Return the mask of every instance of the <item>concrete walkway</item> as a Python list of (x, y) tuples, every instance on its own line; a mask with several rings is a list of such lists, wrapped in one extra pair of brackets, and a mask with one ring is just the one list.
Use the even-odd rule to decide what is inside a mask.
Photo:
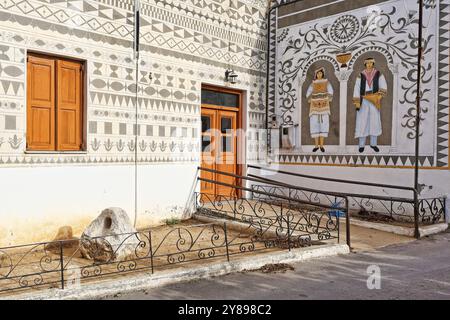
[[(205, 280), (176, 284), (125, 295), (117, 295), (115, 299), (450, 299), (450, 231), (415, 241), (391, 245), (377, 250), (354, 253), (337, 257), (325, 258), (294, 264), (295, 270), (267, 273), (259, 271), (238, 273)], [(369, 290), (367, 286), (368, 273), (367, 268), (372, 265), (379, 266), (381, 273), (381, 288)]]

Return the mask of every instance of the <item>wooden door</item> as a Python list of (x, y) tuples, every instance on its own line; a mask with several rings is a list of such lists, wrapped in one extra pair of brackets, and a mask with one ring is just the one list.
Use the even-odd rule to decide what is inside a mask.
[[(217, 150), (216, 170), (234, 174), (237, 174), (236, 151), (236, 129), (237, 113), (232, 111), (217, 111), (217, 127), (218, 143), (216, 144)], [(221, 185), (217, 185), (216, 193), (219, 195), (236, 195), (237, 193), (235, 188), (233, 188)], [(225, 183), (235, 185), (236, 181), (235, 177), (224, 175), (216, 174), (216, 180)]]
[[(233, 174), (237, 174), (237, 139), (236, 135), (237, 123), (237, 112), (233, 111), (208, 108), (202, 108), (202, 128), (201, 145), (202, 149), (201, 158), (201, 167), (221, 171)], [(201, 193), (210, 195), (233, 196), (237, 194), (236, 189), (227, 186), (201, 181)], [(229, 184), (236, 184), (236, 179), (230, 176), (213, 173), (211, 172), (203, 171), (199, 174), (203, 178), (217, 181)]]
[(29, 150), (54, 150), (55, 146), (55, 64), (55, 60), (31, 56), (28, 58), (27, 73), (27, 144)]
[[(201, 116), (202, 133), (201, 131), (201, 166), (208, 169), (215, 169), (216, 157), (216, 141), (217, 141), (215, 132), (217, 119), (216, 116), (216, 111), (211, 109), (202, 109)], [(201, 193), (209, 195), (214, 195), (216, 191), (216, 185), (212, 183), (201, 181)], [(201, 171), (200, 176), (205, 179), (214, 180), (215, 178), (214, 173), (209, 172), (205, 171)]]

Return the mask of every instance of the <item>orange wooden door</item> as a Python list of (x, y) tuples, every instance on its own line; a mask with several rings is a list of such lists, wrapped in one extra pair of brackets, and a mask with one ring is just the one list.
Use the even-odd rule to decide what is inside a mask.
[(30, 150), (54, 150), (55, 148), (55, 66), (55, 60), (32, 56), (29, 56), (27, 66), (27, 148)]
[(57, 114), (57, 150), (80, 150), (82, 142), (82, 92), (82, 65), (77, 62), (57, 60)]
[[(237, 174), (237, 158), (236, 154), (237, 150), (237, 139), (236, 135), (237, 123), (237, 112), (217, 109), (202, 108), (202, 133), (201, 142), (202, 146), (201, 161), (201, 167), (221, 171), (233, 174)], [(236, 195), (236, 189), (227, 186), (201, 181), (201, 193), (205, 194), (227, 196), (232, 196)], [(236, 180), (234, 177), (203, 171), (199, 174), (203, 178), (217, 181), (229, 184), (235, 184)]]
[[(217, 134), (218, 136), (216, 164), (216, 170), (234, 174), (237, 172), (236, 155), (236, 130), (237, 116), (236, 112), (219, 110), (221, 111), (217, 111)], [(216, 192), (218, 195), (229, 196), (237, 195), (237, 189), (221, 185), (216, 185)], [(226, 175), (216, 174), (216, 179), (221, 182), (228, 184), (236, 185), (236, 181), (235, 177)]]
[[(207, 109), (202, 108), (201, 115), (201, 123), (202, 127), (201, 138), (201, 167), (209, 169), (215, 169), (216, 157), (216, 143), (217, 139), (215, 134), (217, 118), (216, 119), (217, 114), (215, 110)], [(206, 195), (214, 196), (216, 189), (216, 185), (212, 183), (201, 181), (201, 192)], [(200, 174), (201, 178), (212, 180), (216, 179), (215, 178), (215, 174), (210, 172), (205, 171), (201, 171)]]

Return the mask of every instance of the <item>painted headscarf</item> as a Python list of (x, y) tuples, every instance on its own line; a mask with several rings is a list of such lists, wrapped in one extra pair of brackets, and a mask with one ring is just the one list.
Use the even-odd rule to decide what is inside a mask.
[(315, 70), (314, 74), (314, 78), (316, 81), (317, 77), (317, 74), (320, 72), (322, 72), (323, 77), (321, 78), (325, 79), (325, 70), (322, 66), (321, 68)]

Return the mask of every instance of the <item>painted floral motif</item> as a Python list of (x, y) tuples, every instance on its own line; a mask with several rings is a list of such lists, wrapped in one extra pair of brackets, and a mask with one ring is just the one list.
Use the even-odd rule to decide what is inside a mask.
[(285, 28), (277, 38), (277, 43), (280, 43), (286, 38), (289, 33), (289, 28)]
[(358, 33), (359, 29), (359, 21), (355, 16), (351, 15), (345, 15), (338, 18), (333, 24), (330, 29), (330, 35), (331, 39), (338, 43), (342, 43), (350, 41), (356, 37)]

